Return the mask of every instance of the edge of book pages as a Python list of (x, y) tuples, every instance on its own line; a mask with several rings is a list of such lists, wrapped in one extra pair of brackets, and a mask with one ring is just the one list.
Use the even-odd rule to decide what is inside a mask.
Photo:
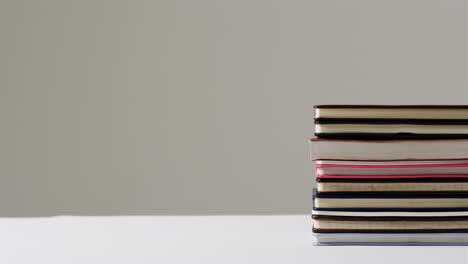
[(338, 234), (330, 233), (313, 233), (313, 245), (320, 246), (468, 246), (468, 233), (336, 233)]

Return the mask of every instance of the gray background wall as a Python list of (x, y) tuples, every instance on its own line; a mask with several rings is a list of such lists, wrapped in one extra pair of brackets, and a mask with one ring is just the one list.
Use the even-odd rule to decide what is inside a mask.
[(308, 213), (311, 205), (310, 197), (313, 184), (313, 168), (309, 161), (306, 139), (313, 134), (312, 105), (332, 103), (407, 104), (468, 104), (468, 1), (374, 1), (282, 1), (260, 0), (223, 1), (214, 0), (156, 1), (34, 1), (2, 0), (0, 4), (0, 216), (35, 216), (65, 214), (108, 215), (121, 214), (253, 214)]

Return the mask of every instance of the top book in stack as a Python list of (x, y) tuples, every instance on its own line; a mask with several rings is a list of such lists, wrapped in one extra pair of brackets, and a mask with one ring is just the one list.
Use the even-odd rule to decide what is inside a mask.
[(327, 139), (359, 139), (363, 140), (400, 139), (468, 139), (468, 105), (319, 105), (315, 107), (315, 134), (318, 138)]

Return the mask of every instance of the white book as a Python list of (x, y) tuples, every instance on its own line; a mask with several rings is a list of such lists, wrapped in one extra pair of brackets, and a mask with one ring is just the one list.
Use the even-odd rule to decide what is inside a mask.
[(333, 246), (346, 245), (393, 245), (397, 246), (412, 245), (468, 245), (468, 233), (379, 233), (375, 234), (357, 233), (314, 233), (313, 240), (314, 244), (326, 246), (327, 245)]
[(468, 134), (468, 125), (426, 125), (404, 124), (315, 124), (315, 134), (330, 133), (356, 133), (379, 134), (408, 133), (417, 134)]
[(314, 164), (321, 165), (340, 165), (361, 166), (389, 166), (396, 165), (394, 166), (403, 165), (459, 165), (457, 164), (464, 165), (468, 165), (468, 159), (439, 159), (435, 160), (369, 160), (365, 161), (357, 160), (316, 160)]
[(365, 211), (359, 210), (361, 211), (331, 210), (322, 210), (312, 209), (312, 216), (338, 216), (361, 217), (422, 217), (455, 217), (468, 216), (468, 211)]
[(310, 147), (311, 159), (360, 160), (402, 160), (425, 159), (459, 159), (468, 158), (468, 139), (412, 140), (346, 140), (324, 139), (310, 139)]
[(313, 219), (313, 229), (317, 231), (324, 230), (333, 230), (337, 232), (341, 230), (374, 230), (372, 231), (381, 230), (429, 230), (433, 229), (438, 230), (463, 230), (468, 229), (468, 220), (437, 220), (415, 221), (401, 220), (393, 221), (371, 220), (344, 220), (322, 219)]
[(367, 192), (392, 192), (396, 193), (403, 192), (468, 192), (468, 182), (394, 182), (390, 181), (386, 182), (350, 182), (345, 180), (341, 182), (317, 182), (317, 191), (320, 193), (331, 193), (348, 192), (352, 193)]
[(468, 208), (468, 198), (376, 198), (372, 197), (366, 198), (349, 198), (345, 197), (327, 198), (316, 197), (314, 201), (315, 207), (320, 208)]
[(315, 108), (315, 118), (352, 119), (433, 119), (468, 119), (468, 106), (464, 105), (317, 105)]
[(468, 178), (468, 165), (460, 166), (456, 165), (444, 166), (418, 166), (420, 165), (412, 166), (389, 166), (385, 167), (379, 166), (363, 166), (359, 167), (347, 166), (340, 167), (336, 166), (318, 165), (316, 168), (316, 175), (325, 175), (348, 176), (358, 175), (373, 176), (387, 176), (410, 175), (467, 175)]

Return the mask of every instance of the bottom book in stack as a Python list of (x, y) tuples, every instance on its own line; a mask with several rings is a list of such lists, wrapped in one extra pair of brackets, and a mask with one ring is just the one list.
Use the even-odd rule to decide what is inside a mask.
[(466, 188), (468, 176), (466, 161), (453, 161), (462, 164), (444, 164), (452, 161), (416, 161), (423, 164), (397, 165), (393, 167), (375, 162), (357, 162), (362, 164), (356, 166), (355, 161), (338, 161), (333, 165), (334, 161), (317, 161), (317, 170), (318, 192), (314, 193), (314, 205), (312, 213), (314, 238), (317, 245), (468, 245), (468, 193)]
[(410, 245), (419, 246), (468, 246), (468, 233), (319, 233), (314, 235), (314, 244), (321, 246), (342, 246), (351, 245), (361, 246), (359, 245), (368, 246), (376, 245), (374, 246), (412, 246)]

